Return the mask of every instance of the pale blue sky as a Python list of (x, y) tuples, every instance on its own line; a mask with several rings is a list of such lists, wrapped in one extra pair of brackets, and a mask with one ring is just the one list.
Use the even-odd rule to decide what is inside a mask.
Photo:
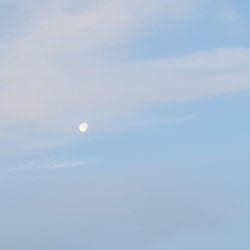
[[(249, 176), (250, 152), (250, 95), (249, 70), (250, 64), (249, 1), (169, 0), (151, 0), (141, 1), (107, 0), (85, 1), (52, 0), (41, 3), (29, 0), (11, 1), (0, 0), (1, 56), (0, 80), (0, 249), (7, 250), (209, 250), (249, 250), (250, 220)], [(89, 131), (85, 134), (79, 134), (78, 127), (81, 121), (89, 122)]]

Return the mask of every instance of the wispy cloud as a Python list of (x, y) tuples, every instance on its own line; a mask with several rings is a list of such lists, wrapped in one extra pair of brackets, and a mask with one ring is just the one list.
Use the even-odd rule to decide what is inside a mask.
[(42, 162), (34, 160), (26, 163), (21, 163), (19, 166), (18, 163), (16, 167), (9, 167), (1, 170), (1, 173), (0, 178), (6, 176), (3, 174), (8, 174), (16, 172), (32, 171), (41, 170), (54, 170), (59, 169), (57, 170), (63, 169), (74, 168), (78, 168), (90, 165), (92, 163), (81, 160), (77, 161), (70, 161), (52, 162), (54, 161), (48, 162)]
[[(84, 120), (91, 122), (93, 130), (106, 123), (110, 123), (122, 113), (138, 110), (142, 105), (160, 102), (181, 101), (229, 92), (250, 89), (249, 77), (250, 57), (250, 48), (224, 48), (159, 60), (154, 60), (135, 62), (131, 55), (123, 51), (126, 62), (112, 60), (118, 51), (112, 48), (123, 47), (125, 43), (134, 39), (139, 30), (145, 30), (149, 22), (157, 22), (158, 18), (173, 27), (177, 20), (179, 24), (188, 21), (202, 0), (178, 0), (154, 1), (150, 0), (133, 2), (124, 0), (114, 1), (96, 1), (87, 8), (80, 8), (76, 11), (70, 12), (65, 9), (61, 1), (52, 0), (45, 3), (43, 8), (34, 9), (38, 12), (31, 19), (30, 25), (23, 27), (12, 40), (2, 46), (3, 53), (0, 62), (0, 78), (1, 82), (0, 101), (0, 118), (2, 122), (11, 123), (15, 122), (38, 124), (40, 128), (52, 128), (64, 135), (73, 130), (78, 126), (77, 122)], [(61, 7), (53, 9), (54, 4)]]
[(67, 162), (54, 163), (50, 165), (51, 168), (56, 169), (72, 168), (80, 167), (88, 165), (88, 163), (84, 161), (74, 161), (70, 162), (71, 161)]
[[(121, 0), (117, 1), (98, 1), (90, 8), (71, 13), (64, 11), (63, 5), (56, 11), (51, 11), (51, 5), (60, 3), (54, 0), (47, 4), (48, 13), (44, 8), (33, 19), (32, 26), (24, 28), (25, 32), (20, 32), (18, 36), (4, 46), (4, 54), (1, 61), (2, 66), (0, 73), (3, 84), (0, 96), (0, 115), (2, 120), (17, 121), (34, 121), (44, 125), (59, 123), (63, 127), (71, 126), (68, 121), (77, 120), (83, 117), (94, 119), (98, 117), (102, 120), (104, 116), (108, 116), (129, 106), (134, 108), (134, 100), (130, 98), (132, 90), (143, 87), (142, 94), (153, 84), (145, 82), (145, 86), (136, 83), (136, 79), (145, 72), (133, 72), (134, 65), (122, 64), (118, 65), (104, 59), (105, 49), (122, 44), (131, 39), (139, 28), (145, 26), (153, 16), (155, 22), (159, 16), (164, 16), (167, 21), (181, 19), (197, 5), (198, 0), (160, 1), (140, 1), (134, 2)], [(142, 102), (145, 98), (150, 99), (144, 93), (142, 97), (138, 97), (138, 102)], [(63, 116), (59, 115), (58, 110), (64, 110)], [(130, 74), (131, 79), (126, 79), (126, 74)], [(145, 64), (141, 70), (147, 69)], [(119, 72), (120, 76), (114, 72)]]

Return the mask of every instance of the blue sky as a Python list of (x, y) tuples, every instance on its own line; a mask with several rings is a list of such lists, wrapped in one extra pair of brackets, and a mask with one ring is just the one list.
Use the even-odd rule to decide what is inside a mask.
[[(139, 0), (135, 1), (113, 0), (82, 1), (55, 0), (39, 2), (27, 0), (19, 1), (0, 0), (1, 27), (0, 44), (2, 48), (0, 63), (0, 217), (0, 249), (9, 250), (83, 250), (183, 250), (249, 250), (250, 218), (249, 180), (250, 148), (249, 118), (250, 96), (249, 90), (250, 44), (248, 8), (250, 3), (246, 1), (180, 0)], [(84, 121), (89, 122), (89, 131), (83, 134), (78, 131), (79, 124)]]

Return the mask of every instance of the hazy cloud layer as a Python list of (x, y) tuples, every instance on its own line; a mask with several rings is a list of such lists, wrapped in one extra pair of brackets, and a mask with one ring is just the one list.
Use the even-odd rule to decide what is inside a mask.
[(96, 1), (91, 5), (75, 3), (79, 8), (68, 9), (68, 1), (54, 1), (46, 2), (41, 6), (28, 5), (33, 10), (30, 25), (23, 27), (12, 41), (2, 45), (4, 51), (1, 61), (1, 68), (0, 117), (2, 121), (35, 122), (43, 126), (53, 126), (59, 123), (62, 129), (72, 128), (73, 124), (83, 119), (91, 121), (105, 121), (122, 111), (134, 110), (146, 103), (179, 101), (246, 89), (250, 89), (250, 83), (246, 80), (249, 76), (250, 56), (250, 49), (234, 48), (220, 49), (173, 58), (168, 58), (163, 60), (135, 62), (124, 52), (124, 56), (132, 62), (118, 62), (114, 59), (115, 47), (120, 45), (133, 38), (140, 29), (144, 30), (148, 23), (157, 22), (158, 19), (172, 25), (176, 22), (186, 21), (202, 2), (193, 0), (167, 1), (136, 1), (136, 3), (129, 1)]

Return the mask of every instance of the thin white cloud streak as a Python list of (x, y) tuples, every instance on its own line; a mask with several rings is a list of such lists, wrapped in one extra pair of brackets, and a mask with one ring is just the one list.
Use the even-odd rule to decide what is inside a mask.
[(249, 89), (250, 85), (248, 80), (249, 74), (248, 68), (250, 64), (250, 58), (249, 60), (250, 49), (230, 48), (206, 52), (193, 54), (170, 59), (132, 64), (125, 68), (124, 77), (126, 76), (125, 81), (132, 81), (133, 76), (133, 83), (137, 83), (135, 95), (143, 98), (147, 101), (179, 101), (202, 97), (211, 95), (215, 95), (227, 92)]
[(36, 122), (43, 126), (55, 127), (63, 130), (77, 126), (76, 122), (84, 119), (96, 124), (108, 122), (119, 113), (134, 110), (147, 103), (178, 101), (186, 100), (235, 91), (250, 89), (249, 77), (250, 57), (250, 48), (228, 48), (154, 61), (127, 63), (113, 63), (103, 58), (103, 50), (124, 42), (132, 37), (134, 32), (158, 14), (163, 13), (168, 17), (164, 19), (170, 23), (175, 19), (186, 18), (199, 1), (186, 0), (174, 1), (139, 1), (133, 4), (129, 1), (98, 1), (95, 7), (73, 14), (68, 14), (63, 11), (58, 13), (52, 11), (49, 15), (41, 14), (36, 17), (30, 31), (5, 46), (5, 51), (1, 64), (0, 74), (2, 85), (0, 95), (0, 117), (2, 121)]
[(87, 163), (83, 161), (73, 161), (71, 162), (63, 162), (52, 164), (51, 167), (53, 169), (58, 169), (73, 168), (85, 166), (89, 163)]
[[(79, 168), (83, 167), (88, 166), (92, 163), (81, 160), (77, 161), (72, 161), (52, 162), (46, 162), (32, 161), (27, 163), (21, 164), (18, 166), (13, 168), (9, 168), (1, 169), (1, 174), (8, 174), (27, 171), (44, 170), (59, 170), (64, 169)], [(0, 179), (5, 177), (5, 175), (0, 175)]]

